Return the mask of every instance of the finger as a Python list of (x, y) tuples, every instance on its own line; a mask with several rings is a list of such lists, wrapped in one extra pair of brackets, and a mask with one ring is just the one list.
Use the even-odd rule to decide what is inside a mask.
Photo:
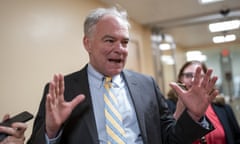
[(213, 71), (212, 69), (208, 69), (206, 73), (203, 78), (201, 85), (204, 89), (205, 88), (207, 87), (207, 84), (209, 81)]
[(53, 79), (50, 83), (50, 87), (51, 101), (54, 105), (59, 101), (57, 101), (58, 95), (58, 78), (57, 74), (54, 74)]
[(73, 109), (80, 103), (85, 99), (85, 96), (81, 94), (81, 95), (76, 96), (70, 103), (71, 103), (72, 109)]
[(19, 122), (15, 122), (17, 123), (13, 123), (12, 126), (15, 131), (13, 135), (14, 136), (18, 138), (20, 138), (24, 136), (24, 133), (27, 128), (27, 124)]
[(54, 98), (56, 98), (55, 88), (55, 84), (54, 81), (51, 81), (49, 84), (49, 94)]
[(55, 87), (54, 91), (55, 90), (56, 97), (60, 96), (59, 95), (59, 75), (58, 74), (54, 74), (54, 79)]
[(12, 127), (10, 127), (0, 126), (0, 132), (5, 133), (9, 135), (13, 135), (15, 131)]
[(201, 71), (202, 71), (201, 67), (198, 66), (195, 72), (195, 74), (192, 80), (193, 85), (199, 85), (199, 83), (201, 79)]
[(52, 94), (47, 94), (46, 99), (46, 112), (52, 112), (54, 107), (55, 107), (55, 105), (53, 101), (53, 99), (51, 95)]
[(60, 100), (60, 101), (64, 101), (64, 92), (65, 88), (64, 83), (64, 76), (60, 74), (59, 75), (59, 92), (60, 98), (59, 96)]
[(24, 144), (25, 138), (25, 136), (21, 137), (22, 138), (17, 138), (13, 136), (9, 136), (3, 140), (0, 144)]
[(184, 92), (184, 91), (177, 83), (173, 82), (171, 82), (170, 85), (170, 87), (174, 89), (179, 96), (181, 96)]
[(212, 102), (219, 93), (219, 91), (215, 89), (210, 93), (209, 97), (209, 101)]
[(206, 90), (209, 95), (213, 90), (215, 87), (216, 82), (218, 78), (219, 77), (214, 76), (214, 77), (210, 79), (208, 83), (206, 85)]
[(10, 118), (10, 115), (9, 114), (5, 114), (3, 118), (3, 121), (5, 121)]
[(27, 124), (22, 122), (16, 122), (12, 124), (12, 126), (13, 128), (19, 130), (17, 131), (24, 132), (27, 128)]

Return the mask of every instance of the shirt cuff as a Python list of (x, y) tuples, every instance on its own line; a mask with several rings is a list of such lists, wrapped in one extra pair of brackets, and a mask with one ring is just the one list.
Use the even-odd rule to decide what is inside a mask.
[(49, 139), (50, 138), (46, 135), (48, 134), (45, 134), (46, 144), (55, 144), (59, 141), (62, 134), (62, 129), (55, 138)]
[(200, 120), (199, 122), (201, 126), (209, 130), (211, 128), (209, 127), (210, 125), (205, 116), (203, 116)]

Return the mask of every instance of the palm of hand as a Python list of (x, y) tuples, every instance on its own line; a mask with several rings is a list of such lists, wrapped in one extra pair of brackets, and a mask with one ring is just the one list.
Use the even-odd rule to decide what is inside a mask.
[(52, 82), (50, 82), (49, 87), (49, 92), (47, 96), (46, 105), (46, 131), (49, 138), (55, 137), (57, 133), (60, 129), (62, 125), (70, 115), (72, 111), (80, 102), (84, 100), (84, 96), (82, 95), (76, 96), (73, 100), (68, 102), (64, 100), (64, 79), (62, 75), (60, 74), (58, 75), (54, 75), (54, 78)]
[[(176, 83), (171, 83), (171, 87), (178, 93), (179, 97), (183, 104), (187, 109), (190, 115), (194, 120), (198, 120), (204, 115), (206, 110), (208, 106), (218, 93), (218, 91), (217, 90), (213, 90), (216, 82), (217, 81), (217, 77), (215, 77), (215, 76), (211, 78), (212, 70), (208, 70), (204, 77), (202, 79), (200, 75), (201, 69), (199, 66), (196, 71), (196, 74), (194, 78), (192, 83), (192, 87), (188, 90), (184, 90), (179, 87)], [(178, 109), (183, 108), (181, 107), (177, 107)], [(178, 110), (176, 111), (180, 111), (182, 110)]]
[(206, 90), (198, 86), (192, 86), (188, 91), (182, 92), (184, 93), (182, 97), (181, 98), (184, 104), (188, 109), (191, 113), (198, 117), (199, 117), (203, 116), (208, 106), (211, 102), (211, 100)]
[[(58, 130), (67, 118), (68, 118), (72, 111), (73, 107), (72, 107), (70, 102), (68, 102), (60, 100), (55, 100), (55, 103), (50, 106), (50, 107), (46, 109), (46, 127), (47, 127), (49, 131), (55, 131), (56, 129)], [(56, 132), (53, 133), (57, 133), (57, 130)]]

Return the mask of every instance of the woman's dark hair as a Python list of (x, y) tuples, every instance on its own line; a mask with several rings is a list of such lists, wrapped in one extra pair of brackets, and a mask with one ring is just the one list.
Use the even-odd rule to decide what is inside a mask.
[(207, 71), (207, 68), (205, 64), (203, 62), (194, 60), (195, 61), (187, 61), (181, 68), (178, 75), (178, 82), (181, 83), (180, 78), (181, 80), (181, 76), (182, 76), (185, 69), (189, 66), (193, 64), (199, 64), (201, 67), (204, 73), (208, 72)]

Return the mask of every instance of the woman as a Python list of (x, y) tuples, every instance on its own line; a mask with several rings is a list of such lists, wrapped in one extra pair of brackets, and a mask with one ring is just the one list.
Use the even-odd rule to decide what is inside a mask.
[[(193, 143), (195, 144), (240, 144), (240, 129), (238, 123), (234, 114), (230, 106), (226, 104), (225, 103), (224, 98), (218, 95), (212, 103), (207, 109), (206, 114), (207, 118), (212, 122), (215, 128), (214, 130), (206, 135), (201, 139)], [(178, 75), (178, 82), (181, 87), (185, 89), (187, 89), (191, 88), (193, 76), (196, 69), (199, 65), (202, 69), (202, 75), (206, 74), (207, 69), (204, 63), (202, 63), (198, 61), (189, 61), (184, 64), (180, 70), (180, 71)], [(168, 98), (167, 102), (170, 109), (174, 114), (177, 105), (183, 107), (183, 105), (180, 100), (178, 102), (178, 97), (176, 93), (172, 90), (170, 90), (168, 94)], [(178, 116), (174, 115), (177, 120)]]

